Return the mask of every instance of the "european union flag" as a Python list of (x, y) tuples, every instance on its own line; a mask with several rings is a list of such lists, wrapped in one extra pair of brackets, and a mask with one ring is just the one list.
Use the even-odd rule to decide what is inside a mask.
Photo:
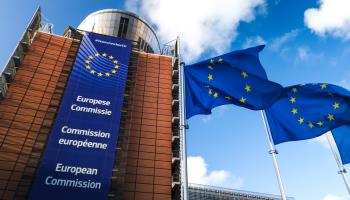
[(341, 159), (343, 164), (347, 164), (350, 163), (350, 124), (346, 124), (346, 125), (341, 126), (333, 130), (332, 129), (332, 134), (338, 149)]
[(324, 84), (303, 84), (285, 88), (283, 98), (274, 103), (275, 104), (265, 111), (266, 113), (274, 143), (277, 144), (290, 141), (294, 141), (308, 139), (317, 137), (330, 130), (350, 122), (350, 92), (344, 88), (334, 85), (322, 83)]
[(184, 71), (185, 75), (186, 105), (186, 118), (199, 114), (210, 114), (212, 108), (220, 105), (229, 104), (233, 104), (255, 110), (264, 109), (269, 106), (281, 96), (283, 87), (276, 83), (267, 80), (267, 75), (259, 60), (259, 53), (264, 47), (263, 45), (243, 50), (235, 51), (194, 64), (185, 67)]

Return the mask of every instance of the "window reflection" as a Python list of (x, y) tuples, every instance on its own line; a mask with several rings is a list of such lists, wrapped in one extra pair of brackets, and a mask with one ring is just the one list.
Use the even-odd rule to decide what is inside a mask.
[(83, 22), (79, 25), (78, 29), (88, 31), (92, 31), (97, 33), (115, 36), (128, 39), (139, 43), (138, 48), (142, 51), (153, 53), (159, 53), (160, 49), (158, 41), (155, 34), (149, 26), (143, 20), (136, 16), (130, 13), (114, 9), (108, 9), (104, 10), (98, 11), (92, 14), (85, 18)]

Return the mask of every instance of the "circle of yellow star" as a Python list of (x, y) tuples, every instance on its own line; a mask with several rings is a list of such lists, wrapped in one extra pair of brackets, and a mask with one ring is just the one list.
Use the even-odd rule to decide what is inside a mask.
[(215, 97), (213, 98), (217, 98), (218, 97), (218, 93), (216, 91), (213, 96)]
[(325, 89), (327, 86), (327, 84), (321, 84), (321, 89)]
[(210, 75), (209, 73), (208, 78), (209, 81), (213, 80), (213, 77), (211, 73)]
[(248, 76), (247, 72), (244, 71), (240, 74), (244, 77), (242, 78), (247, 78)]
[(245, 102), (246, 104), (246, 98), (242, 97), (239, 101), (244, 104)]
[(316, 124), (319, 125), (321, 128), (324, 124), (324, 122), (320, 121)]
[[(95, 74), (95, 73), (100, 77), (102, 77), (104, 74), (107, 78), (108, 77), (112, 74), (111, 73), (115, 74), (117, 71), (115, 70), (120, 68), (120, 66), (118, 64), (117, 66), (118, 60), (113, 60), (114, 65), (115, 64), (114, 68), (110, 69), (112, 70), (108, 72), (103, 72), (97, 71), (92, 68), (93, 66), (90, 64), (95, 57), (99, 57), (101, 55), (98, 53), (94, 53), (96, 54), (89, 55), (87, 60), (85, 60), (86, 65), (87, 64), (85, 67), (88, 71), (89, 69), (90, 74)], [(107, 52), (102, 54), (103, 57), (107, 57), (107, 55), (109, 59), (113, 59), (115, 58), (111, 55), (108, 56)]]
[(218, 61), (218, 63), (223, 63), (223, 59), (221, 58), (219, 58)]
[(293, 108), (291, 112), (295, 115), (298, 114), (298, 110), (295, 108)]
[(340, 104), (336, 102), (333, 104), (333, 108), (336, 109), (340, 108)]
[(213, 70), (213, 67), (210, 65), (208, 65), (208, 69)]
[(210, 64), (214, 64), (215, 63), (213, 59), (211, 59), (210, 62)]
[(308, 125), (310, 128), (314, 128), (314, 126), (312, 122), (309, 122)]
[(332, 114), (328, 114), (327, 118), (329, 121), (333, 121), (334, 120), (334, 116)]
[(291, 97), (290, 100), (291, 103), (296, 103), (296, 98), (295, 97)]
[(251, 90), (251, 86), (250, 85), (246, 85), (245, 88), (246, 92), (250, 92)]
[(301, 125), (304, 121), (304, 118), (302, 118), (300, 117), (298, 121)]

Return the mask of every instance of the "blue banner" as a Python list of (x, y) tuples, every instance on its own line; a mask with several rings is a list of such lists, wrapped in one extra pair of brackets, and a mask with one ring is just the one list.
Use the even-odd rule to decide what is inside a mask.
[(30, 199), (57, 199), (62, 200), (75, 199), (106, 199), (110, 188), (110, 183), (115, 155), (115, 150), (118, 134), (126, 80), (131, 49), (130, 41), (118, 38), (91, 33), (86, 33), (83, 38), (60, 106), (45, 150), (30, 194)]

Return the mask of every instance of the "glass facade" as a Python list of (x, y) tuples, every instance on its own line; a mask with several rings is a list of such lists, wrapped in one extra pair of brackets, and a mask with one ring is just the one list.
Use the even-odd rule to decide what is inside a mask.
[[(197, 184), (190, 184), (189, 187), (189, 199), (192, 200), (279, 200), (282, 198), (276, 195), (272, 195), (246, 191), (223, 188), (210, 186)], [(294, 198), (289, 197), (286, 199), (290, 200), (294, 200)]]
[(147, 22), (138, 16), (132, 13), (115, 9), (107, 9), (95, 12), (86, 17), (82, 23), (78, 27), (79, 30), (87, 31), (92, 32), (124, 38), (128, 39), (137, 43), (139, 50), (149, 53), (160, 53), (160, 47), (159, 42), (154, 31), (151, 27)]

